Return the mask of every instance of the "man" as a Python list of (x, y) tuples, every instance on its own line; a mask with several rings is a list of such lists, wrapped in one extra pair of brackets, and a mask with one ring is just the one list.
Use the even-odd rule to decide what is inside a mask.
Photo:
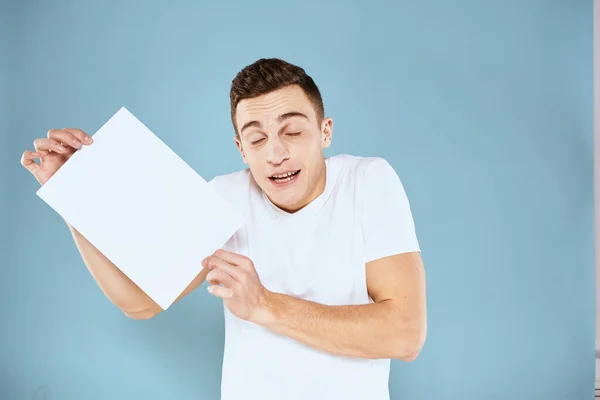
[[(231, 85), (231, 115), (237, 148), (249, 168), (213, 179), (210, 183), (223, 197), (242, 210), (247, 220), (245, 225), (231, 237), (224, 247), (202, 261), (203, 270), (178, 298), (184, 297), (207, 279), (209, 293), (223, 299), (226, 328), (221, 394), (224, 400), (253, 399), (269, 400), (296, 399), (389, 399), (388, 386), (390, 359), (414, 361), (423, 346), (427, 332), (425, 276), (409, 203), (400, 180), (388, 162), (381, 158), (344, 155), (325, 158), (322, 151), (331, 145), (333, 127), (332, 118), (325, 118), (322, 99), (318, 88), (302, 68), (278, 59), (260, 59), (238, 73)], [(163, 310), (73, 228), (69, 226), (85, 264), (107, 297), (129, 317), (138, 319), (151, 318)], [(35, 152), (25, 151), (21, 162), (43, 184), (80, 146), (92, 144), (91, 137), (79, 129), (50, 129), (48, 137), (34, 140)]]

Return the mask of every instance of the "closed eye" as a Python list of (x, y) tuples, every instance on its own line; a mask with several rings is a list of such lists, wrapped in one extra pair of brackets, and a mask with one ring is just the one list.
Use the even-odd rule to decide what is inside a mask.
[(301, 132), (290, 132), (292, 133), (287, 133), (287, 135), (292, 136), (297, 136), (301, 134)]

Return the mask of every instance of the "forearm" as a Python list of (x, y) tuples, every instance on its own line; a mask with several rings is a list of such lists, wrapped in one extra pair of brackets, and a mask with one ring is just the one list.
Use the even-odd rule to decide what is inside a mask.
[(109, 299), (114, 304), (127, 315), (136, 318), (145, 318), (150, 317), (161, 311), (160, 307), (148, 296), (130, 279), (72, 226), (67, 224), (73, 236), (76, 245), (81, 255), (86, 266), (102, 291)]
[(264, 313), (257, 322), (274, 331), (315, 348), (343, 356), (367, 358), (393, 358), (410, 360), (416, 356), (422, 343), (422, 330), (416, 321), (407, 320), (394, 305), (392, 301), (360, 305), (340, 306), (328, 306), (269, 291)]

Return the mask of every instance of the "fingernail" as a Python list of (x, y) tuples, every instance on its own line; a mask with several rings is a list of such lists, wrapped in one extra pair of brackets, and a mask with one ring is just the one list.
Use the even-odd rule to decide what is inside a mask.
[(60, 145), (58, 145), (57, 148), (61, 151), (65, 151), (66, 149), (64, 146)]
[(210, 294), (212, 291), (212, 286), (208, 286), (207, 289), (207, 290)]
[(82, 143), (81, 142), (77, 140), (73, 140), (73, 145), (77, 147), (80, 147)]
[(92, 141), (91, 137), (85, 137), (85, 142), (89, 144), (89, 143), (93, 142)]

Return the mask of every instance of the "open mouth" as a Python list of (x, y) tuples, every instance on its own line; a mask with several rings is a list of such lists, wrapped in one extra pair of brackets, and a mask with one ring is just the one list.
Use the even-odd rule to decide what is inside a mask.
[(269, 179), (275, 183), (280, 184), (286, 183), (291, 181), (295, 179), (295, 177), (299, 174), (300, 170), (289, 172), (288, 172), (284, 174), (279, 174), (269, 177)]

